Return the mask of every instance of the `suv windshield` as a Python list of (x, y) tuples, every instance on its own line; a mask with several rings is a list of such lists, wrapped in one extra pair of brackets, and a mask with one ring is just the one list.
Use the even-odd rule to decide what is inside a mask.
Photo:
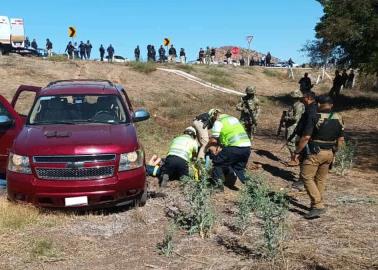
[(110, 124), (127, 123), (129, 122), (127, 115), (121, 102), (116, 95), (61, 95), (59, 96), (45, 96), (39, 97), (31, 111), (29, 118), (28, 124), (64, 124), (87, 123), (106, 123)]

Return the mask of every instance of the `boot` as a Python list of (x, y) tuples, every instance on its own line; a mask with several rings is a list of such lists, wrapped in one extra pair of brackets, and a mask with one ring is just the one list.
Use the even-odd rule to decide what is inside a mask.
[(305, 190), (304, 183), (302, 180), (297, 180), (299, 181), (295, 181), (292, 185), (293, 190), (294, 189), (297, 189), (299, 191), (303, 191)]
[(307, 219), (313, 219), (318, 218), (327, 211), (326, 210), (325, 208), (312, 208), (304, 217)]
[(167, 174), (163, 174), (160, 179), (160, 186), (161, 188), (165, 188), (166, 187), (169, 180), (169, 175)]

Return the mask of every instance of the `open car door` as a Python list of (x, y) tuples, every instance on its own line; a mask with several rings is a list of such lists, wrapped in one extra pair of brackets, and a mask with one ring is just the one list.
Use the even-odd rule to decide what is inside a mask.
[(42, 88), (41, 87), (25, 85), (21, 85), (17, 90), (12, 100), (11, 105), (15, 111), (16, 111), (23, 121), (25, 123), (26, 118), (31, 108), (38, 93)]
[(7, 161), (9, 153), (9, 149), (12, 145), (14, 140), (22, 128), (24, 124), (23, 119), (19, 115), (13, 108), (9, 102), (2, 96), (0, 94), (0, 175), (5, 176)]

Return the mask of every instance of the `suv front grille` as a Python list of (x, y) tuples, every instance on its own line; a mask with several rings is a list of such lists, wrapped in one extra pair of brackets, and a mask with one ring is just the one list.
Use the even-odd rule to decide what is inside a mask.
[(115, 154), (95, 154), (93, 155), (79, 155), (67, 156), (69, 155), (61, 156), (34, 156), (32, 160), (36, 163), (61, 163), (82, 162), (104, 162), (113, 161), (117, 158)]
[(111, 177), (114, 175), (114, 166), (104, 166), (106, 167), (101, 167), (75, 168), (36, 168), (36, 172), (39, 179), (48, 180), (90, 180), (101, 179)]

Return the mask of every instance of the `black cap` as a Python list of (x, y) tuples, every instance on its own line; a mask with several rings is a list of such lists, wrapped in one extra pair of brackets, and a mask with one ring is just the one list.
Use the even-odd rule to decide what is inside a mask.
[(317, 102), (320, 104), (333, 104), (333, 101), (331, 97), (327, 95), (321, 95), (323, 96), (319, 96), (317, 99)]

